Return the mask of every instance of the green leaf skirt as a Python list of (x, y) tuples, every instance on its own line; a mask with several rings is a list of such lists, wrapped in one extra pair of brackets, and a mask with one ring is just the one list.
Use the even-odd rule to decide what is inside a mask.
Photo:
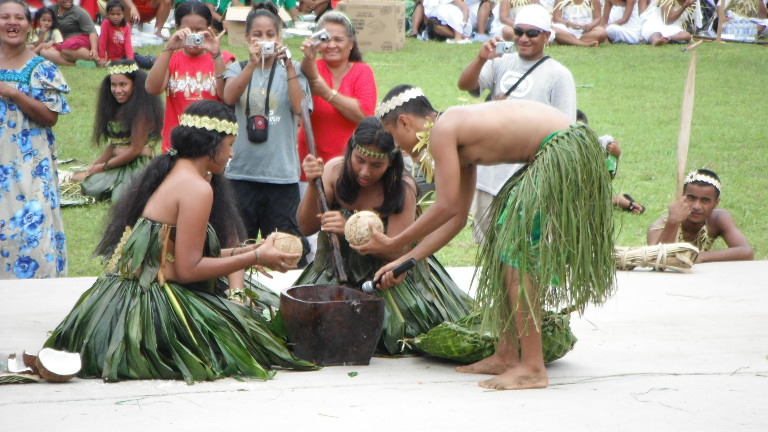
[[(615, 277), (613, 222), (611, 200), (611, 178), (605, 163), (605, 154), (592, 130), (586, 125), (576, 124), (549, 137), (542, 145), (535, 159), (522, 174), (511, 177), (497, 195), (489, 211), (489, 220), (500, 221), (488, 233), (478, 255), (476, 277), (478, 281), (477, 301), (483, 317), (483, 327), (496, 335), (514, 326), (513, 312), (522, 307), (527, 316), (534, 316), (537, 327), (541, 324), (543, 310), (558, 310), (569, 306), (581, 312), (588, 303), (601, 304), (611, 295)], [(518, 303), (513, 308), (509, 303), (505, 275), (509, 267), (520, 270), (522, 282), (518, 294)], [(527, 291), (525, 285), (526, 276), (530, 278), (534, 288)]]

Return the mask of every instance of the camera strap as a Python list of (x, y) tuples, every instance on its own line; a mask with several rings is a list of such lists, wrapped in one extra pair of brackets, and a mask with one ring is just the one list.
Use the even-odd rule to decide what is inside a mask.
[(518, 86), (523, 80), (541, 64), (545, 61), (551, 57), (547, 56), (544, 56), (531, 67), (518, 79), (516, 83), (509, 88), (505, 93), (505, 96), (508, 97)]
[[(269, 98), (271, 86), (275, 72), (277, 61), (275, 60), (272, 64), (268, 80), (268, 83), (266, 91), (266, 96), (264, 108), (265, 112), (264, 115), (266, 118), (269, 114)], [(253, 76), (249, 81), (247, 92), (245, 112), (246, 118), (250, 118), (250, 100), (251, 84), (253, 80)], [(243, 70), (248, 61), (244, 61), (240, 62), (241, 70)]]

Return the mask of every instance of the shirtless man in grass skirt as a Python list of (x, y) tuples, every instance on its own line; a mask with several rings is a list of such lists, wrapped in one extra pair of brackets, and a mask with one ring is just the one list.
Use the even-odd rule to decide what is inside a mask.
[(531, 101), (500, 101), (451, 108), (441, 114), (436, 111), (420, 89), (401, 84), (387, 94), (377, 112), (398, 146), (409, 154), (421, 156), (422, 168), (429, 174), (433, 169), (437, 198), (425, 213), (408, 228), (395, 237), (377, 233), (370, 242), (356, 248), (362, 253), (393, 250), (418, 241), (418, 245), (404, 255), (380, 269), (374, 278), (381, 278), (380, 290), (402, 282), (404, 274), (395, 279), (391, 269), (409, 258), (424, 259), (445, 245), (466, 226), (475, 187), (477, 166), (504, 163), (529, 163), (528, 169), (508, 181), (494, 200), (489, 220), (497, 222), (483, 243), (477, 260), (478, 302), (483, 311), (483, 326), (501, 337), (495, 354), (474, 364), (457, 368), (459, 372), (498, 375), (479, 384), (483, 387), (494, 389), (545, 388), (549, 383), (542, 356), (541, 317), (544, 310), (572, 306), (580, 310), (588, 303), (600, 304), (609, 296), (615, 276), (610, 177), (605, 167), (605, 156), (594, 133), (585, 124), (572, 124), (566, 115), (551, 106)]

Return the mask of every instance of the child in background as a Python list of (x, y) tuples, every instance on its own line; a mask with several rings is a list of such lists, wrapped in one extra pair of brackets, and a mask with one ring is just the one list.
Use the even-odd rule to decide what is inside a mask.
[[(163, 153), (170, 149), (170, 134), (172, 129), (178, 125), (179, 119), (185, 108), (193, 103), (204, 99), (219, 100), (221, 90), (224, 86), (224, 75), (227, 66), (224, 53), (221, 49), (221, 39), (225, 33), (215, 35), (211, 27), (213, 17), (208, 7), (198, 0), (188, 0), (176, 6), (174, 16), (177, 29), (157, 58), (149, 74), (146, 84), (147, 93), (159, 95), (167, 91), (165, 116), (163, 130)], [(188, 44), (187, 36), (195, 35), (189, 42), (197, 41), (202, 44)]]
[(60, 32), (56, 27), (56, 14), (50, 8), (41, 8), (36, 11), (33, 21), (34, 30), (29, 33), (28, 45), (30, 45), (30, 49), (38, 55), (42, 49), (51, 47), (55, 44), (61, 43), (63, 38)]
[(99, 66), (105, 66), (108, 61), (123, 59), (134, 59), (134, 52), (131, 39), (131, 26), (126, 22), (125, 15), (125, 5), (119, 0), (109, 0), (106, 7), (107, 15), (108, 19), (102, 22), (99, 40)]

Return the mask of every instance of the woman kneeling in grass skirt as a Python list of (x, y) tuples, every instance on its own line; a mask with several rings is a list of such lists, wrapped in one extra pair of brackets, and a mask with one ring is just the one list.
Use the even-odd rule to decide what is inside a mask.
[[(314, 263), (306, 268), (294, 285), (319, 284), (337, 284), (338, 280), (335, 275), (328, 233), (339, 233), (344, 266), (350, 284), (358, 289), (364, 282), (372, 279), (375, 272), (381, 265), (402, 254), (404, 250), (392, 250), (387, 253), (363, 255), (356, 251), (343, 237), (347, 218), (357, 211), (367, 210), (377, 213), (384, 220), (386, 235), (396, 235), (413, 223), (417, 214), (417, 189), (414, 179), (404, 171), (403, 157), (392, 136), (386, 132), (378, 118), (370, 117), (361, 122), (349, 142), (345, 155), (331, 160), (325, 165), (321, 159), (308, 155), (302, 163), (309, 182), (313, 183), (316, 178), (322, 178), (324, 188), (331, 210), (321, 214), (316, 188), (310, 187), (299, 205), (299, 226), (303, 234), (308, 235), (323, 231), (318, 238), (318, 249)], [(458, 287), (435, 257), (431, 256), (409, 271), (404, 282), (387, 290), (378, 292), (386, 304), (384, 328), (379, 346), (380, 350), (393, 355), (410, 351), (403, 340), (417, 336), (446, 321), (455, 321), (465, 316), (471, 308), (472, 299)]]
[(190, 106), (171, 135), (172, 149), (169, 153), (155, 158), (140, 178), (133, 182), (113, 211), (113, 218), (97, 250), (99, 254), (112, 256), (102, 274), (53, 333), (46, 346), (80, 353), (83, 361), (82, 377), (101, 377), (107, 381), (126, 379), (184, 379), (188, 381), (210, 380), (235, 375), (267, 379), (273, 376), (272, 366), (311, 370), (314, 365), (290, 355), (284, 340), (274, 334), (262, 316), (237, 303), (230, 302), (217, 287), (218, 278), (255, 265), (262, 272), (262, 266), (283, 272), (296, 266), (286, 263), (299, 256), (277, 252), (271, 237), (261, 244), (221, 250), (214, 226), (223, 240), (236, 237), (233, 215), (236, 211), (231, 203), (221, 174), (232, 155), (232, 146), (238, 129), (233, 111), (218, 101), (201, 101)]

